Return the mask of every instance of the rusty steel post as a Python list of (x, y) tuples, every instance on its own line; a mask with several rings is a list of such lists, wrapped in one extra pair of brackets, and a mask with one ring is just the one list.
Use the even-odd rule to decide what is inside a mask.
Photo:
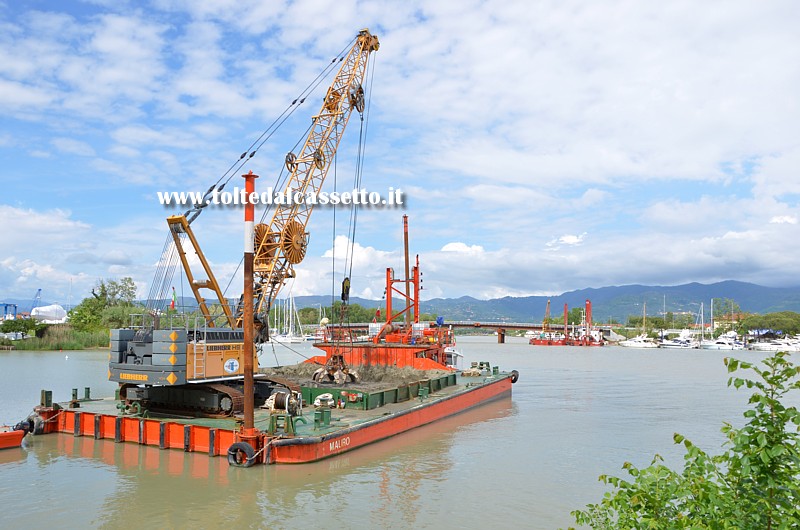
[(255, 179), (259, 177), (251, 171), (242, 176), (245, 180), (245, 191), (247, 199), (245, 203), (244, 218), (245, 224), (244, 247), (244, 287), (243, 296), (244, 304), (242, 321), (243, 333), (244, 408), (244, 435), (254, 435), (254, 380), (253, 376), (254, 366), (253, 353), (254, 349), (253, 284), (254, 232), (254, 206), (250, 198), (255, 192)]
[[(410, 273), (409, 252), (408, 229), (408, 215), (403, 215), (404, 239), (405, 272), (405, 284), (406, 306), (408, 306), (411, 299), (410, 288)], [(409, 324), (409, 312), (405, 311), (405, 324), (407, 328)]]

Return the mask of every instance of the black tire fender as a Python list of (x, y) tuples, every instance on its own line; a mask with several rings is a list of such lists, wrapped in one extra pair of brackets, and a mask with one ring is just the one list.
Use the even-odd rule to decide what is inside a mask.
[(511, 378), (512, 384), (517, 382), (519, 378), (519, 372), (516, 370), (512, 370), (511, 374)]
[(34, 435), (39, 435), (44, 434), (45, 423), (42, 417), (38, 414), (33, 414), (26, 419), (32, 427), (30, 432)]
[(229, 447), (227, 454), (229, 465), (237, 467), (251, 467), (255, 462), (255, 451), (249, 443), (243, 442), (236, 442)]

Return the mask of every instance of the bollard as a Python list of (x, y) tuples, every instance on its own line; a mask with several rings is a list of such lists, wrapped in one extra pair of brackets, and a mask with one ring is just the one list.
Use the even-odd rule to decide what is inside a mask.
[(429, 389), (428, 387), (420, 386), (418, 397), (421, 403), (424, 399), (428, 398), (429, 394)]

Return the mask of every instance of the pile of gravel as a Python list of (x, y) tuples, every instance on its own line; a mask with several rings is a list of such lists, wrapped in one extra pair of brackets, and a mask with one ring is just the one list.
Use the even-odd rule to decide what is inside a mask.
[[(353, 388), (366, 390), (382, 387), (390, 387), (407, 384), (431, 378), (440, 377), (449, 373), (444, 370), (418, 370), (408, 367), (400, 368), (392, 366), (376, 366), (362, 366), (354, 368), (362, 381), (358, 383), (351, 383), (347, 385)], [(266, 375), (288, 379), (299, 384), (310, 384), (313, 373), (321, 366), (316, 364), (299, 363), (298, 364), (272, 368), (263, 368), (258, 371)]]

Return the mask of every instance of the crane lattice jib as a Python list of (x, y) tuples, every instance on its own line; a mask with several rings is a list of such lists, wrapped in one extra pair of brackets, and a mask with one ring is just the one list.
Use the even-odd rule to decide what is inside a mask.
[[(303, 197), (318, 196), (353, 109), (364, 111), (364, 96), (363, 83), (370, 53), (377, 50), (379, 46), (378, 38), (365, 29), (360, 32), (354, 45), (343, 60), (342, 64), (326, 94), (319, 114), (313, 117), (312, 127), (299, 154), (288, 153), (285, 162), (289, 174), (284, 191), (286, 197), (298, 195)], [(287, 279), (294, 277), (293, 267), (304, 258), (308, 241), (307, 224), (315, 204), (307, 202), (286, 201), (291, 204), (276, 205), (273, 217), (269, 225), (260, 224), (255, 227), (254, 281), (256, 279), (255, 294), (257, 299), (255, 314), (263, 319), (272, 302)]]

